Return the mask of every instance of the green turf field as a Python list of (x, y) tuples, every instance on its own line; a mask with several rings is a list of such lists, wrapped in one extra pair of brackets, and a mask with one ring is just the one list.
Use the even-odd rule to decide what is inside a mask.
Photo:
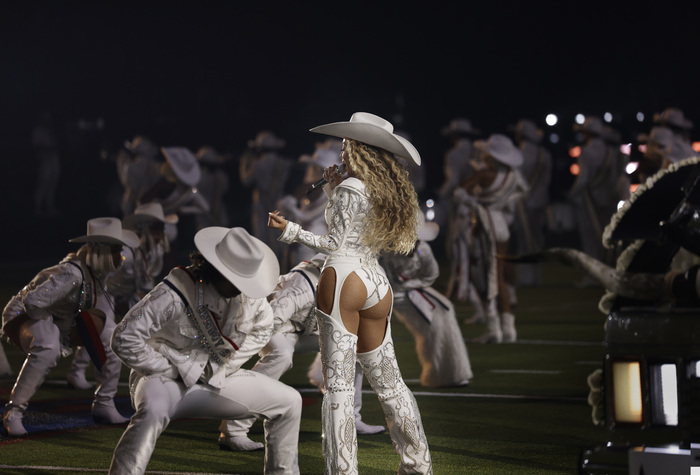
[[(544, 285), (519, 289), (516, 312), (519, 343), (492, 345), (466, 343), (475, 376), (468, 387), (434, 390), (421, 387), (418, 381), (420, 370), (410, 333), (397, 321), (392, 325), (401, 370), (418, 402), (432, 454), (435, 474), (577, 474), (580, 451), (605, 442), (608, 431), (591, 423), (586, 376), (601, 364), (604, 315), (596, 309), (603, 288), (576, 289), (571, 284), (582, 276), (576, 270), (554, 265), (546, 267)], [(107, 472), (113, 449), (125, 427), (94, 426), (89, 420), (90, 391), (69, 390), (64, 378), (71, 359), (64, 359), (50, 374), (48, 380), (33, 399), (26, 417), (48, 423), (48, 429), (36, 431), (25, 439), (10, 439), (0, 434), (0, 474), (55, 474)], [(234, 453), (217, 449), (218, 420), (183, 420), (173, 422), (160, 438), (148, 468), (148, 473), (224, 473), (249, 474), (262, 473), (264, 452)], [(299, 463), (301, 474), (323, 474), (323, 460), (321, 452), (320, 395), (308, 382), (305, 372), (314, 355), (300, 355), (282, 381), (299, 389), (305, 401), (299, 444)], [(394, 474), (399, 462), (387, 434), (359, 437), (359, 465), (361, 474)], [(366, 382), (362, 418), (372, 424), (384, 423), (381, 408)], [(0, 282), (0, 298), (4, 302), (33, 276), (40, 268), (15, 273), (15, 280)], [(123, 368), (118, 408), (128, 410), (127, 369)], [(3, 342), (14, 371), (19, 371), (24, 355)], [(477, 337), (484, 331), (484, 325), (461, 325), (465, 339)], [(15, 378), (0, 379), (0, 402), (5, 403)], [(74, 428), (51, 430), (51, 422), (75, 418)], [(460, 323), (473, 312), (468, 304), (457, 304)], [(263, 441), (262, 425), (257, 421), (251, 432), (253, 440)], [(435, 286), (443, 291), (443, 279)]]

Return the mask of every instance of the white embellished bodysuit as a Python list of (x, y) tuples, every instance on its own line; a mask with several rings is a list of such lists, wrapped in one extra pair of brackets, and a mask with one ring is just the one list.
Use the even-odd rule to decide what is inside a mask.
[[(319, 235), (303, 230), (299, 224), (289, 221), (278, 241), (290, 244), (294, 242), (303, 244), (314, 250), (328, 255), (324, 268), (333, 267), (336, 273), (335, 295), (340, 295), (339, 291), (348, 275), (354, 272), (363, 282), (367, 290), (367, 300), (363, 309), (369, 308), (378, 303), (390, 289), (388, 280), (376, 257), (364, 242), (362, 237), (371, 205), (365, 191), (365, 184), (358, 179), (352, 177), (346, 179), (332, 191), (325, 213), (329, 232), (324, 235)], [(337, 315), (338, 299), (335, 298), (331, 315)]]

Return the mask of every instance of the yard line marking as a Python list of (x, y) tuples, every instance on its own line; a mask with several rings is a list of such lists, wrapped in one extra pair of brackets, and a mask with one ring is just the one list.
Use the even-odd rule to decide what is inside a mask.
[[(0, 464), (0, 469), (12, 469), (35, 470), (63, 471), (76, 472), (105, 472), (107, 469), (99, 469), (76, 467), (43, 466), (21, 465), (8, 465)], [(179, 472), (167, 471), (157, 471), (149, 470), (145, 473), (151, 474), (166, 475), (231, 475), (230, 473), (226, 474), (222, 473), (218, 474), (211, 472), (185, 472), (177, 471)]]
[[(527, 395), (488, 394), (472, 393), (438, 392), (418, 391), (411, 391), (414, 396), (443, 397), (466, 398), (482, 398), (505, 399), (537, 400), (546, 401), (586, 402), (586, 397), (565, 397), (547, 396), (535, 395), (531, 396)], [(296, 388), (299, 393), (319, 393), (318, 389), (304, 388)], [(375, 395), (374, 391), (370, 389), (363, 389), (361, 393), (366, 394)]]
[(509, 369), (495, 369), (490, 371), (491, 373), (514, 374), (560, 374), (562, 371), (552, 370), (531, 370)]

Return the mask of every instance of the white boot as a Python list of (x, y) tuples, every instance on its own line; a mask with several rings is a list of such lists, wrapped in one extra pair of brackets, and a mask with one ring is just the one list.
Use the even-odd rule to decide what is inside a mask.
[(508, 343), (514, 343), (517, 339), (517, 332), (515, 326), (515, 317), (512, 313), (506, 312), (501, 312), (501, 325), (503, 338), (503, 342)]
[(130, 419), (121, 415), (116, 408), (113, 399), (104, 401), (96, 400), (92, 405), (92, 412), (93, 420), (98, 424), (114, 425), (126, 423)]
[(252, 440), (246, 436), (227, 436), (225, 433), (221, 432), (218, 441), (220, 450), (241, 451), (255, 451), (264, 450), (264, 444)]
[(496, 299), (490, 299), (486, 306), (486, 313), (487, 317), (486, 321), (487, 325), (487, 330), (485, 334), (475, 339), (476, 342), (481, 343), (501, 343), (503, 340), (503, 335), (498, 311), (496, 305)]
[(84, 347), (78, 347), (70, 369), (66, 377), (69, 387), (75, 389), (86, 390), (93, 389), (94, 385), (87, 381), (85, 374), (87, 368), (90, 363), (90, 357), (87, 351)]
[(343, 325), (332, 317), (316, 309), (316, 314), (319, 324), (319, 339), (325, 384), (322, 411), (323, 447), (326, 474), (358, 474), (357, 443), (354, 408), (356, 352), (357, 337), (346, 330)]
[(393, 342), (391, 338), (391, 328), (388, 323), (385, 337), (383, 343), (376, 349), (366, 353), (359, 353), (357, 357), (384, 411), (391, 438), (395, 448), (400, 457), (399, 474), (432, 474), (432, 464), (428, 445), (417, 404), (413, 395), (406, 385), (401, 375), (395, 355)]
[(6, 405), (3, 420), (3, 425), (7, 433), (11, 437), (20, 437), (28, 434), (22, 423), (23, 413), (19, 408), (8, 408)]
[(357, 434), (368, 435), (383, 433), (386, 430), (384, 426), (380, 425), (371, 425), (362, 421), (361, 413), (362, 403), (362, 385), (364, 376), (361, 365), (357, 362), (355, 370), (355, 390), (354, 409)]

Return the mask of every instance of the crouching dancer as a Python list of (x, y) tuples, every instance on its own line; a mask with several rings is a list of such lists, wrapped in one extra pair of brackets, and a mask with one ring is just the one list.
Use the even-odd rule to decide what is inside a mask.
[(111, 474), (144, 473), (158, 438), (172, 419), (187, 417), (225, 419), (260, 417), (264, 419), (266, 451), (264, 474), (299, 474), (296, 458), (301, 410), (301, 397), (296, 390), (270, 377), (240, 367), (268, 343), (273, 330), (273, 312), (265, 297), (274, 289), (279, 277), (279, 264), (271, 249), (241, 228), (208, 227), (198, 232), (193, 239), (198, 251), (191, 254), (191, 264), (188, 268), (177, 267), (145, 297), (130, 310), (114, 332), (111, 345), (115, 353), (131, 368), (130, 385), (132, 403), (136, 412), (116, 448), (110, 469)]

